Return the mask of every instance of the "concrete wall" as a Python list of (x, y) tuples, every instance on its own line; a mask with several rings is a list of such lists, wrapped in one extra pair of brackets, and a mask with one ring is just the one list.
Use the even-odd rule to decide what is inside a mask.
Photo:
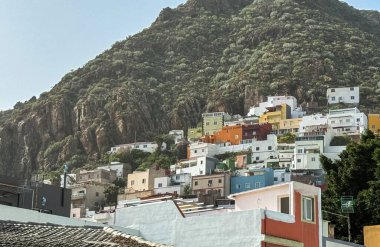
[[(262, 211), (258, 210), (226, 213), (216, 215), (212, 215), (183, 218), (173, 201), (162, 202), (120, 209), (116, 210), (116, 225), (127, 226), (139, 230), (142, 237), (150, 241), (181, 247), (195, 246), (199, 247), (206, 246), (216, 246), (220, 247), (239, 246), (252, 246), (257, 247), (261, 246), (261, 227)], [(239, 228), (239, 234), (236, 233), (236, 224), (228, 224), (231, 222), (239, 222), (243, 227)]]
[[(174, 237), (173, 245), (177, 247), (186, 247), (190, 246), (205, 247), (213, 246), (224, 247), (231, 247), (252, 246), (257, 247), (261, 246), (261, 220), (262, 214), (261, 210), (253, 210), (255, 211), (233, 212), (225, 212), (222, 214), (203, 216), (184, 218), (176, 221), (175, 224), (176, 233)], [(238, 222), (240, 225), (231, 224), (231, 222)]]
[(165, 244), (173, 245), (174, 234), (178, 231), (175, 226), (175, 221), (183, 218), (173, 201), (167, 201), (165, 202), (155, 203), (120, 209), (116, 210), (116, 218), (115, 225), (122, 226), (139, 230), (142, 237), (150, 241)]
[[(53, 224), (68, 226), (79, 226), (77, 227), (86, 226), (93, 226), (104, 227), (104, 225), (98, 223), (82, 220), (59, 216), (49, 214), (41, 213), (37, 211), (8, 206), (0, 205), (0, 220), (8, 221), (23, 222), (27, 223), (30, 222), (44, 224), (48, 223)], [(141, 236), (137, 230), (118, 226), (110, 226), (119, 231), (136, 236)]]

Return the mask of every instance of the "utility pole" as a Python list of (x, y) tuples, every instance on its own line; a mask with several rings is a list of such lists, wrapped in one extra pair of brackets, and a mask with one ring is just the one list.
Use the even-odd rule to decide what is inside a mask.
[(65, 204), (64, 203), (65, 198), (66, 182), (66, 178), (68, 169), (68, 165), (66, 163), (64, 166), (63, 182), (63, 187), (61, 197), (61, 205), (63, 208)]

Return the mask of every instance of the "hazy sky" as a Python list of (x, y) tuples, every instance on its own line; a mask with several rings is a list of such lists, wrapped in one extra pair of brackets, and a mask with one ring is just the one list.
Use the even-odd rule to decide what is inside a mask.
[[(149, 26), (158, 15), (161, 9), (168, 6), (174, 7), (186, 0), (66, 0), (0, 0), (0, 110), (12, 108), (17, 101), (24, 101), (29, 99), (33, 96), (39, 96), (42, 92), (47, 91), (61, 79), (66, 73), (83, 65), (98, 54), (107, 49), (116, 41), (123, 40), (126, 36), (134, 34)], [(360, 9), (375, 9), (380, 10), (380, 0), (347, 0), (349, 4)]]

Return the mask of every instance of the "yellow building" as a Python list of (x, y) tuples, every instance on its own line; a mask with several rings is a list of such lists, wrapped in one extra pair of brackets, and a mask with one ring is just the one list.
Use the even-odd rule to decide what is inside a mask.
[(280, 120), (279, 130), (279, 134), (291, 133), (295, 133), (299, 131), (300, 125), (301, 120), (302, 122), (302, 118), (296, 118), (292, 119), (284, 119)]
[(364, 229), (364, 243), (366, 247), (378, 247), (380, 242), (380, 225), (376, 225), (378, 226), (365, 226)]
[(129, 193), (135, 192), (152, 190), (153, 192), (154, 186), (154, 179), (159, 177), (163, 177), (166, 176), (166, 170), (157, 168), (151, 168), (144, 171), (136, 171), (131, 174), (128, 174), (128, 180), (126, 192)]
[(202, 137), (202, 127), (197, 127), (193, 128), (188, 128), (187, 136), (188, 140), (194, 141), (197, 140)]
[(377, 135), (380, 135), (380, 114), (369, 114), (368, 117), (368, 129), (370, 130)]
[(206, 113), (202, 114), (202, 135), (212, 135), (216, 132), (222, 129), (224, 125), (224, 122), (230, 120), (231, 118), (232, 117), (228, 114), (224, 112), (214, 112), (212, 113)]
[(272, 130), (276, 130), (275, 131), (280, 129), (280, 122), (281, 120), (290, 119), (291, 117), (291, 108), (286, 103), (272, 107), (267, 107), (267, 112), (260, 116), (259, 121), (259, 123), (268, 123), (272, 124)]

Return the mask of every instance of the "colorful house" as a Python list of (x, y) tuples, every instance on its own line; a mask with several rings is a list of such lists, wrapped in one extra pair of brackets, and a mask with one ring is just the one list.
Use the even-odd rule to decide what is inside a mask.
[(200, 140), (198, 139), (202, 137), (202, 127), (196, 127), (192, 128), (188, 128), (187, 135), (188, 140), (193, 141), (198, 140)]
[(303, 119), (301, 118), (296, 118), (294, 119), (284, 119), (280, 120), (279, 131), (278, 129), (278, 134), (295, 133), (299, 131), (300, 125), (300, 121), (301, 123)]
[(235, 171), (237, 172), (237, 176), (235, 176), (231, 177), (231, 194), (243, 192), (245, 191), (257, 189), (273, 185), (274, 181), (274, 174), (272, 168), (266, 168), (262, 169), (258, 169), (241, 171)]
[(214, 112), (212, 113), (206, 113), (202, 114), (202, 134), (205, 135), (211, 135), (218, 131), (222, 129), (222, 128), (225, 124), (225, 121), (230, 120), (231, 116), (228, 114), (224, 112)]
[[(243, 211), (255, 209), (265, 209), (264, 217), (262, 221), (261, 233), (265, 236), (263, 241), (268, 247), (281, 246), (295, 246), (314, 247), (321, 246), (322, 238), (322, 225), (321, 202), (321, 192), (320, 188), (296, 182), (289, 182), (255, 190), (251, 190), (235, 194), (232, 194), (228, 197), (235, 200), (235, 211)], [(277, 220), (271, 217), (273, 212), (279, 212), (284, 215), (283, 220)]]
[(249, 143), (255, 140), (266, 140), (268, 135), (272, 130), (272, 125), (268, 123), (262, 123), (264, 124), (242, 125), (238, 124), (229, 126), (224, 126), (221, 130), (216, 132), (212, 135), (206, 135), (201, 138), (202, 142), (219, 144), (224, 143), (228, 143), (231, 145), (238, 145), (244, 143)]
[(267, 111), (262, 115), (261, 115), (259, 119), (259, 123), (268, 123), (272, 124), (272, 129), (275, 130), (279, 130), (280, 128), (280, 121), (286, 119), (290, 119), (291, 117), (291, 109), (287, 104), (283, 103), (283, 104), (271, 107), (266, 107)]
[(380, 114), (369, 114), (368, 117), (368, 129), (372, 131), (374, 134), (379, 135), (380, 135)]
[(215, 191), (218, 193), (223, 197), (225, 197), (230, 194), (230, 179), (231, 175), (227, 172), (222, 172), (224, 173), (216, 173), (208, 175), (197, 176), (193, 176), (192, 179), (192, 188), (193, 194), (197, 195), (202, 194), (208, 194), (213, 192), (211, 191)]

